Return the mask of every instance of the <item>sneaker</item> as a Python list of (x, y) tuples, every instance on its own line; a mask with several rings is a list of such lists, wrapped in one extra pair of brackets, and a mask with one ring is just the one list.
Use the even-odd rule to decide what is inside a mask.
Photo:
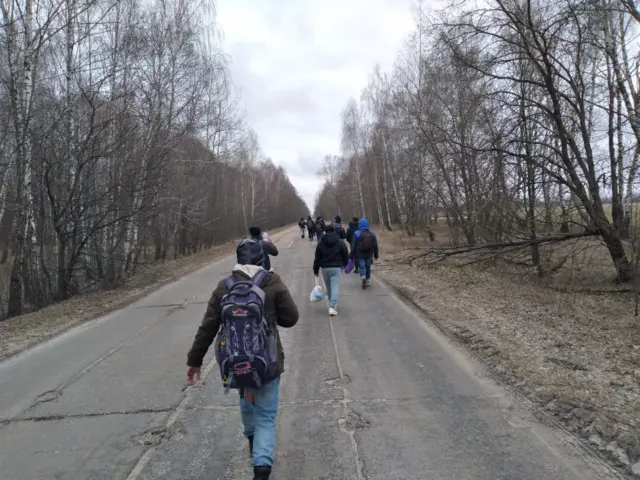
[(332, 307), (330, 307), (328, 311), (329, 315), (332, 316), (336, 316), (337, 314), (338, 313), (336, 308)]
[(361, 277), (361, 281), (362, 287), (363, 290), (367, 288), (367, 281), (365, 277)]
[(254, 479), (252, 480), (269, 480), (269, 477), (271, 473), (272, 468), (269, 466), (255, 466), (253, 467), (254, 471)]
[(367, 287), (371, 286), (371, 280), (369, 279), (366, 280)]

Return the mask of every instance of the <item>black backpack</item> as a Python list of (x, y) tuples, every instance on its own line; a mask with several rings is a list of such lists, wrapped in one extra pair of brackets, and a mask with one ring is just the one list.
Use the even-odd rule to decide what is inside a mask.
[(361, 231), (358, 243), (358, 249), (360, 253), (367, 254), (371, 254), (373, 251), (375, 243), (375, 239), (373, 233), (368, 230), (363, 230), (365, 231)]

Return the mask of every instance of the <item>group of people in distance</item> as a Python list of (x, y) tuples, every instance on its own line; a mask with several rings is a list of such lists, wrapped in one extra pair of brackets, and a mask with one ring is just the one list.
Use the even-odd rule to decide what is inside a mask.
[[(343, 270), (351, 260), (354, 265), (354, 273), (360, 275), (362, 289), (366, 289), (371, 283), (371, 268), (373, 261), (378, 259), (379, 255), (378, 241), (375, 233), (371, 230), (367, 219), (354, 217), (345, 231), (341, 223), (341, 218), (338, 214), (331, 223), (325, 224), (323, 219), (319, 216), (314, 223), (314, 227), (321, 223), (322, 229), (314, 228), (318, 242), (315, 252), (313, 267), (314, 274), (318, 278), (321, 268), (329, 305), (329, 316), (336, 316), (340, 281)], [(302, 238), (304, 238), (303, 224), (305, 224), (305, 220), (301, 219), (299, 223), (301, 230)], [(310, 216), (306, 221), (307, 229), (313, 231), (308, 226), (312, 221)], [(350, 246), (350, 252), (347, 248), (347, 242)]]
[[(272, 471), (276, 438), (276, 422), (279, 401), (280, 377), (284, 371), (284, 353), (277, 327), (291, 328), (299, 321), (298, 309), (287, 287), (279, 276), (272, 270), (269, 257), (278, 255), (278, 249), (257, 226), (249, 229), (250, 236), (239, 243), (236, 250), (237, 262), (228, 276), (219, 282), (209, 299), (205, 313), (187, 356), (186, 379), (191, 385), (200, 379), (203, 360), (213, 343), (215, 351), (215, 360), (219, 367), (222, 384), (225, 390), (234, 389), (239, 391), (239, 403), (244, 435), (247, 440), (252, 463), (254, 480), (268, 480)], [(345, 232), (338, 215), (328, 226), (322, 219), (301, 219), (300, 226), (303, 239), (306, 227), (312, 240), (312, 235), (318, 238), (313, 267), (316, 278), (322, 268), (330, 305), (329, 315), (336, 315), (340, 276), (351, 258), (360, 274), (363, 289), (370, 285), (371, 264), (379, 255), (377, 238), (370, 229), (366, 218), (354, 218)], [(349, 253), (345, 239), (352, 247)]]

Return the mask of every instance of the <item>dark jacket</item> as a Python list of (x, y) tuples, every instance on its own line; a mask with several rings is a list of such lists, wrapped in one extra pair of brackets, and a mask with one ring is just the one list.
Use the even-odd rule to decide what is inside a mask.
[(266, 270), (270, 270), (271, 268), (270, 256), (278, 256), (279, 253), (277, 247), (271, 242), (263, 240), (262, 237), (250, 237), (259, 242), (263, 245), (263, 249), (265, 257), (265, 260), (263, 266)]
[(358, 222), (352, 221), (351, 221), (346, 232), (346, 239), (349, 244), (351, 244), (353, 239), (353, 235), (358, 229)]
[[(293, 327), (298, 321), (299, 315), (297, 307), (287, 288), (279, 276), (275, 273), (271, 272), (264, 281), (262, 288), (265, 293), (265, 314), (271, 325), (287, 328)], [(201, 367), (204, 358), (220, 328), (221, 320), (221, 308), (220, 303), (222, 298), (228, 291), (223, 279), (213, 292), (208, 304), (202, 323), (197, 332), (188, 356), (187, 365), (193, 367)], [(234, 268), (233, 275), (238, 279), (248, 279), (256, 267), (251, 265), (239, 265)], [(279, 335), (276, 327), (276, 333), (278, 337), (278, 345), (279, 359), (277, 371), (278, 376), (284, 372), (284, 353)]]
[(312, 219), (308, 219), (306, 223), (308, 230), (311, 232), (315, 230), (315, 224)]
[[(375, 259), (379, 259), (379, 254), (378, 241), (376, 236), (374, 232), (369, 229), (369, 225), (367, 220), (364, 218), (359, 221), (359, 229), (354, 233), (353, 238), (351, 245), (351, 255), (355, 258), (370, 258), (372, 255)], [(369, 231), (373, 236), (374, 243), (372, 251), (368, 253), (364, 253), (359, 249), (358, 244), (361, 237), (363, 231)]]
[(344, 267), (348, 264), (349, 256), (348, 250), (346, 245), (335, 231), (328, 231), (321, 238), (316, 248), (313, 268), (314, 274), (318, 275), (320, 268), (339, 267)]
[(335, 231), (342, 240), (346, 239), (346, 233), (344, 229), (341, 224), (337, 223), (334, 222), (333, 224)]

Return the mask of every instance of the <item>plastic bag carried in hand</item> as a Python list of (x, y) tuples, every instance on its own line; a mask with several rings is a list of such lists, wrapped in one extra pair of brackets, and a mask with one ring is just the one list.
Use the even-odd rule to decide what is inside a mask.
[(315, 280), (316, 283), (310, 295), (310, 301), (313, 302), (317, 302), (321, 301), (324, 296), (324, 290), (322, 286), (320, 284), (319, 279), (317, 276)]
[(350, 258), (344, 270), (345, 273), (348, 274), (352, 272), (355, 266), (353, 259)]

